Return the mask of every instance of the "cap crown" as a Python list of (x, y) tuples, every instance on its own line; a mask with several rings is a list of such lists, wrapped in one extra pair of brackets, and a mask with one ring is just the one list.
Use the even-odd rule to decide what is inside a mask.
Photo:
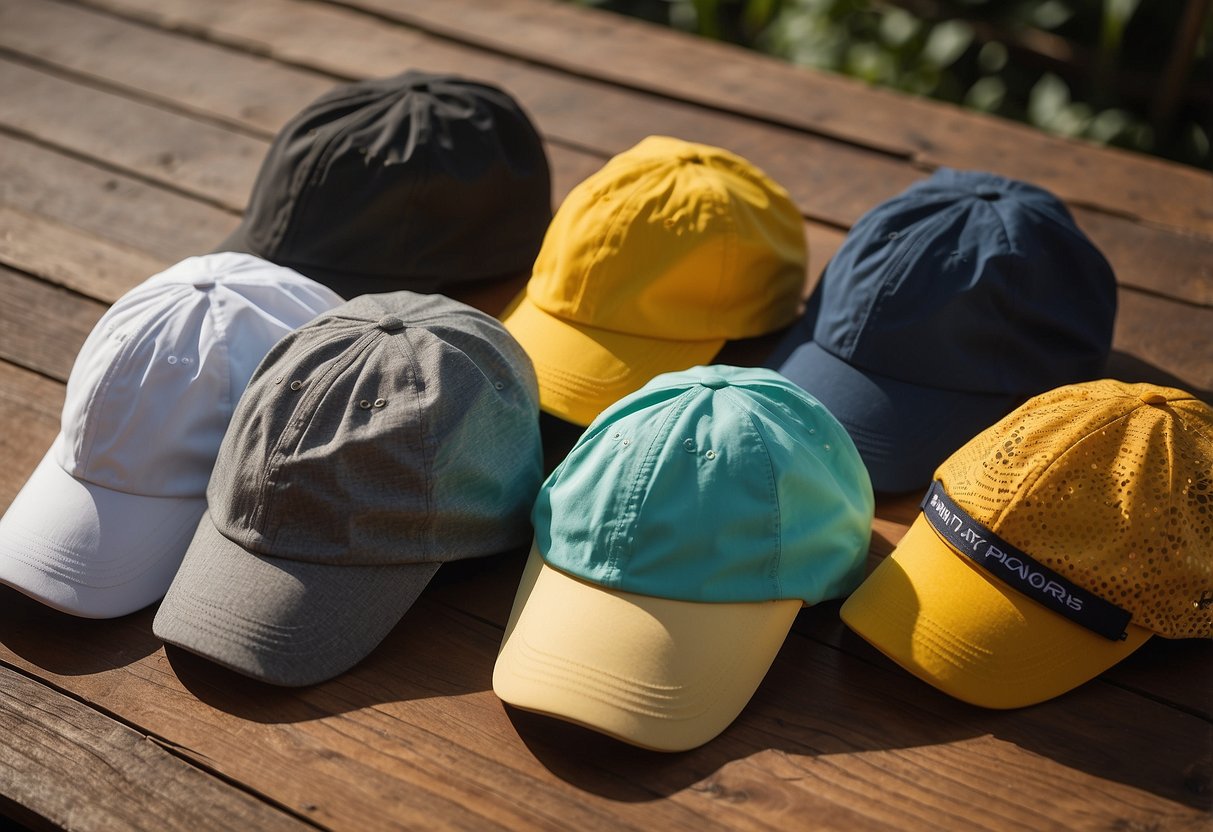
[(494, 319), (445, 297), (398, 293), (363, 296), (340, 306), (282, 340), (259, 367), (234, 416), (207, 492), (212, 521), (224, 536), (254, 553), (317, 563), (375, 565), (452, 560), (493, 553), (530, 539), (527, 515), (542, 476), (536, 379), (523, 351)]
[(862, 578), (873, 513), (873, 496), (866, 471), (845, 431), (819, 403), (773, 371), (716, 366), (663, 375), (601, 413), (541, 489), (533, 514), (538, 549), (550, 565), (585, 580), (634, 593), (695, 602), (745, 602), (798, 598), (810, 604), (849, 593)]
[(1213, 631), (1213, 549), (1213, 409), (1181, 390), (1106, 380), (1060, 388), (1034, 398), (958, 450), (935, 472), (948, 494), (976, 520), (1032, 557), (1090, 592), (1132, 613), (1133, 623), (1170, 638), (1208, 637)]
[(627, 334), (687, 341), (733, 339), (762, 335), (793, 320), (805, 277), (806, 248), (802, 218), (785, 191), (749, 162), (722, 149), (653, 135), (614, 158), (570, 193), (553, 218), (527, 288), (527, 297), (542, 310), (569, 322)]
[(245, 254), (224, 253), (189, 258), (152, 277), (123, 296), (102, 316), (80, 350), (69, 378), (60, 432), (51, 456), (68, 474), (102, 487), (133, 494), (161, 497), (202, 497), (231, 414), (255, 368), (275, 342), (295, 328), (342, 301), (335, 293), (295, 272)]
[(283, 128), (270, 149), (253, 190), (243, 226), (246, 241), (255, 252), (328, 282), (332, 273), (398, 279), (400, 289), (430, 289), (480, 278), (520, 273), (530, 269), (551, 216), (550, 173), (542, 141), (527, 116), (509, 95), (493, 86), (452, 76), (410, 71), (396, 77), (362, 81), (338, 87), (313, 102)]
[(1116, 279), (1106, 259), (1073, 222), (1064, 205), (1044, 189), (990, 174), (943, 169), (872, 210), (858, 221), (822, 275), (820, 309), (812, 337), (819, 346), (856, 367), (908, 383), (974, 393), (1029, 395), (1100, 375), (1110, 350), (1116, 306)]

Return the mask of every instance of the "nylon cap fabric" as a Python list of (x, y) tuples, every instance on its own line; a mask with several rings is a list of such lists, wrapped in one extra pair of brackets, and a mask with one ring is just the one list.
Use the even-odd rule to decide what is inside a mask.
[(395, 77), (342, 84), (311, 103), (278, 133), (262, 165), (242, 223), (220, 248), (249, 252), (292, 267), (347, 296), (399, 290), (439, 292), (484, 279), (515, 276), (530, 270), (551, 216), (550, 170), (541, 138), (519, 103), (494, 85), (452, 76), (411, 70)]
[(231, 414), (257, 364), (283, 335), (342, 301), (335, 293), (296, 272), (246, 254), (225, 253), (189, 258), (146, 280), (119, 299), (99, 320), (80, 350), (69, 377), (59, 434), (0, 522), (0, 580), (51, 607), (80, 616), (102, 618), (122, 616), (159, 600), (167, 589), (205, 506), (206, 486)]
[(496, 320), (443, 296), (397, 293), (363, 296), (342, 305), (281, 341), (258, 369), (226, 435), (208, 491), (209, 508), (152, 627), (159, 637), (245, 674), (280, 685), (305, 685), (329, 679), (359, 662), (396, 625), (442, 563), (498, 553), (530, 539), (528, 513), (542, 477), (536, 381), (526, 356)]
[[(975, 520), (1078, 589), (1121, 608), (1131, 618), (1122, 639), (1106, 638), (1051, 608), (961, 553), (921, 515), (896, 549), (842, 606), (843, 621), (909, 671), (953, 696), (985, 707), (1010, 708), (1041, 702), (1071, 690), (1109, 668), (1154, 635), (1170, 638), (1206, 638), (1213, 635), (1213, 462), (1213, 409), (1182, 390), (1104, 380), (1062, 388), (1037, 396), (967, 443), (940, 466), (935, 475), (948, 496)], [(1049, 588), (1058, 597), (1079, 597), (1079, 593)], [(1027, 563), (1012, 565), (1027, 573)]]
[(821, 400), (850, 431), (879, 491), (907, 491), (926, 485), (932, 472), (952, 451), (1032, 396), (1063, 385), (1098, 378), (1110, 352), (1116, 305), (1116, 279), (1104, 256), (1075, 224), (1062, 202), (1037, 186), (987, 173), (942, 169), (861, 217), (827, 267), (807, 313), (767, 361)]
[(611, 160), (570, 192), (553, 219), (526, 287), (501, 318), (531, 356), (539, 378), (543, 410), (583, 427), (614, 401), (638, 389), (654, 376), (710, 362), (728, 340), (759, 336), (788, 325), (796, 316), (804, 281), (807, 252), (802, 218), (785, 190), (747, 160), (719, 148), (653, 135)]
[(696, 747), (722, 732), (744, 708), (775, 657), (800, 606), (847, 595), (862, 578), (874, 509), (868, 475), (844, 430), (818, 402), (771, 370), (710, 366), (662, 375), (601, 413), (542, 487), (532, 514), (535, 536), (530, 562), (518, 592), (494, 672), (494, 691), (507, 703), (581, 724), (642, 747), (671, 751)]

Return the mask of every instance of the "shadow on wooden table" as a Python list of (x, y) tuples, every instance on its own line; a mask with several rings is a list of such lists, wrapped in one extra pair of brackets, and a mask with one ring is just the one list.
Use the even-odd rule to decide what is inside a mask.
[(80, 618), (49, 608), (7, 586), (0, 585), (0, 640), (8, 649), (35, 665), (57, 675), (70, 676), (93, 674), (125, 667), (155, 652), (161, 646), (150, 630), (154, 607), (119, 618), (101, 620)]
[[(1210, 723), (1198, 710), (1174, 708), (1140, 684), (1175, 658), (1183, 672), (1208, 675), (1212, 653), (1205, 644), (1165, 643), (1151, 659), (1151, 642), (1121, 668), (1052, 701), (1016, 711), (988, 711), (959, 703), (906, 673), (841, 625), (836, 601), (804, 610), (746, 711), (721, 736), (697, 750), (671, 755), (642, 750), (557, 720), (506, 708), (489, 694), (494, 661), (523, 557), (513, 552), (437, 581), (376, 650), (350, 671), (326, 683), (299, 689), (278, 688), (243, 677), (184, 651), (167, 648), (167, 663), (151, 655), (160, 645), (150, 631), (153, 609), (109, 623), (72, 619), (20, 597), (0, 605), (0, 629), (11, 652), (54, 675), (98, 673), (138, 662), (138, 675), (159, 674), (155, 685), (182, 686), (206, 705), (240, 718), (274, 726), (323, 719), (366, 708), (390, 711), (399, 730), (439, 730), (427, 717), (449, 697), (453, 708), (491, 709), (508, 717), (481, 725), (503, 743), (522, 742), (538, 763), (566, 783), (613, 800), (643, 803), (687, 789), (708, 792), (715, 799), (742, 801), (763, 790), (773, 769), (780, 778), (810, 782), (835, 768), (822, 763), (833, 754), (859, 759), (894, 773), (909, 765), (905, 776), (939, 779), (939, 788), (972, 788), (972, 778), (1061, 778), (1078, 789), (1108, 779), (1202, 810), (1210, 809)], [(1168, 748), (1167, 765), (1140, 766), (1139, 760), (1159, 760), (1158, 747)], [(910, 748), (933, 748), (927, 756), (899, 754)], [(1194, 703), (1208, 684), (1192, 680)], [(762, 766), (734, 765), (761, 754)]]
[(1200, 388), (1146, 361), (1128, 353), (1118, 350), (1113, 350), (1106, 366), (1106, 377), (1128, 382), (1143, 382), (1178, 388), (1186, 391), (1206, 403), (1213, 404), (1213, 391)]
[[(1204, 811), (1212, 808), (1209, 753), (1213, 746), (1213, 728), (1200, 717), (1178, 720), (1169, 708), (1101, 677), (1055, 700), (1015, 711), (990, 711), (956, 701), (901, 670), (840, 623), (835, 602), (804, 610), (774, 664), (743, 714), (720, 736), (698, 749), (678, 754), (648, 752), (559, 720), (510, 708), (506, 711), (524, 744), (547, 769), (572, 785), (614, 800), (643, 803), (689, 788), (711, 792), (714, 798), (740, 801), (759, 798), (763, 787), (760, 774), (740, 789), (733, 765), (728, 776), (717, 776), (727, 764), (758, 754), (778, 754), (778, 760), (761, 766), (791, 780), (821, 777), (820, 759), (832, 755), (864, 755), (876, 767), (893, 770), (909, 765), (903, 776), (936, 778), (941, 791), (954, 779), (958, 788), (971, 787), (974, 776), (1009, 781), (1017, 776), (1110, 779)], [(898, 749), (938, 747), (938, 771), (915, 770)], [(1156, 760), (1159, 742), (1171, 749), (1169, 767), (1142, 767), (1138, 760)], [(981, 761), (981, 771), (967, 769), (975, 760)]]

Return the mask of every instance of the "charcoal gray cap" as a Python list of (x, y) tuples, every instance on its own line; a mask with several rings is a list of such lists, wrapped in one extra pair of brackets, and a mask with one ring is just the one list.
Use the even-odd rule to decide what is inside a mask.
[(279, 685), (300, 686), (329, 679), (364, 659), (406, 613), (442, 563), (497, 553), (530, 541), (529, 512), (542, 479), (537, 381), (524, 351), (495, 319), (443, 296), (396, 293), (362, 296), (330, 311), (282, 339), (259, 366), (235, 411), (207, 490), (209, 507), (152, 625), (157, 637), (250, 676)]
[(247, 252), (293, 268), (348, 298), (370, 293), (397, 291), (444, 292), (480, 281), (511, 277), (530, 272), (552, 215), (550, 170), (542, 139), (521, 105), (503, 90), (490, 84), (453, 75), (412, 70), (389, 78), (363, 80), (334, 87), (293, 117), (275, 138), (257, 176), (243, 221), (218, 249)]

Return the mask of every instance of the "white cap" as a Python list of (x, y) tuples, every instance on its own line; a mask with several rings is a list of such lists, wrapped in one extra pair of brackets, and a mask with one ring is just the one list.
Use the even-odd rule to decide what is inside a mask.
[(236, 403), (259, 362), (284, 335), (343, 301), (336, 293), (292, 270), (246, 254), (222, 253), (189, 258), (154, 276), (124, 295), (104, 314), (82, 346), (69, 378), (59, 435), (0, 521), (0, 581), (58, 610), (90, 618), (123, 616), (159, 600), (166, 592), (205, 509), (207, 482)]

